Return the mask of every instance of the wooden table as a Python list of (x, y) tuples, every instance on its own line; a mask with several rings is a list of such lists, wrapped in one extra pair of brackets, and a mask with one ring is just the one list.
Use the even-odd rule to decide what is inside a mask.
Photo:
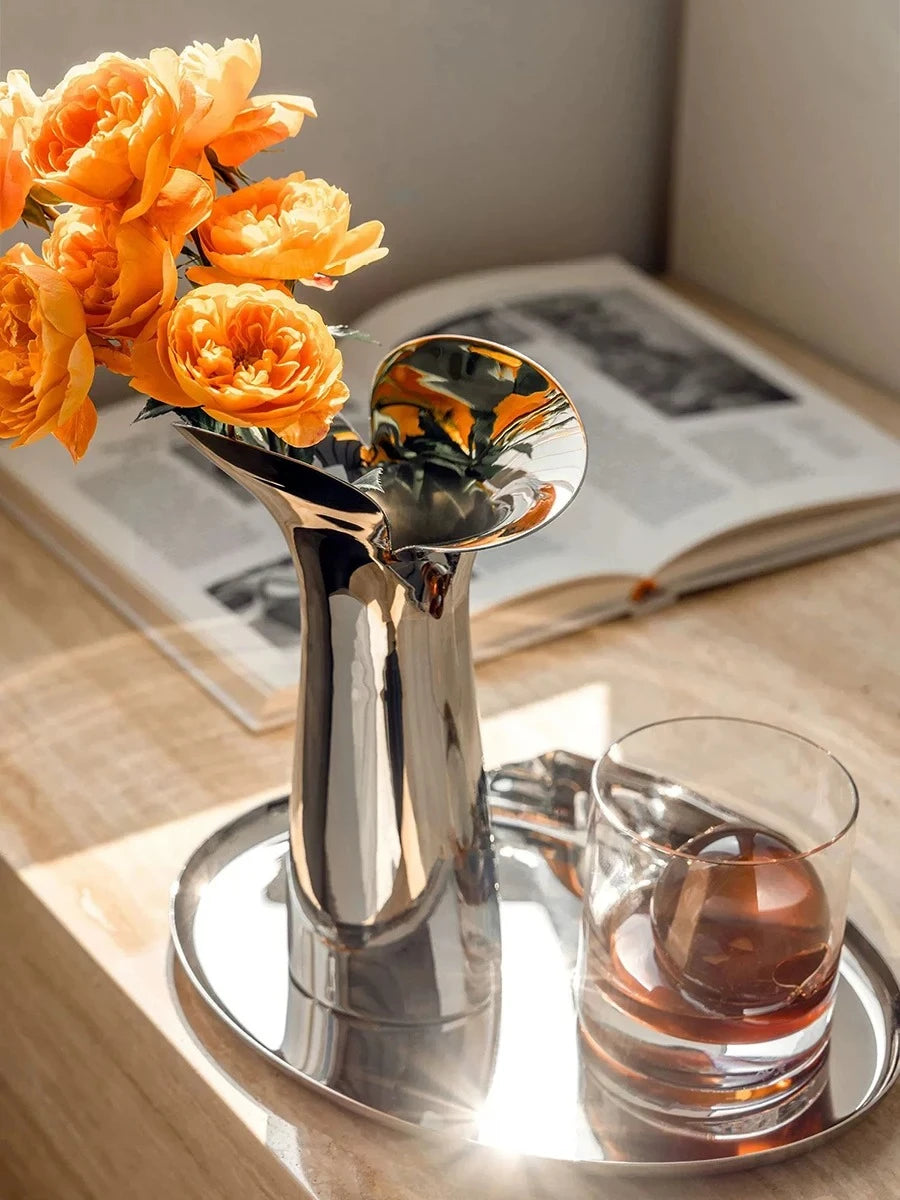
[[(900, 1194), (900, 1090), (891, 1095), (867, 1121), (815, 1155), (740, 1176), (673, 1183), (582, 1177), (497, 1154), (422, 1142), (347, 1114), (268, 1068), (206, 1012), (173, 970), (167, 932), (167, 895), (178, 868), (195, 844), (229, 817), (284, 788), (290, 756), (290, 731), (252, 737), (17, 526), (0, 521), (0, 943), (0, 1197), (4, 1200), (258, 1200), (312, 1195), (320, 1200), (438, 1200), (586, 1196), (707, 1200), (725, 1193), (733, 1200), (883, 1200)], [(549, 700), (558, 719), (579, 702), (571, 693), (588, 683), (602, 687), (607, 721), (596, 723), (597, 742), (647, 720), (700, 711), (744, 714), (788, 725), (830, 746), (854, 773), (864, 799), (856, 873), (858, 893), (877, 909), (900, 911), (900, 543), (882, 545), (696, 597), (640, 621), (616, 622), (489, 665), (479, 671), (481, 703), (488, 719), (532, 696)], [(900, 434), (900, 405), (707, 299), (704, 303), (883, 426)], [(173, 988), (191, 1020), (193, 1035), (175, 1010)]]

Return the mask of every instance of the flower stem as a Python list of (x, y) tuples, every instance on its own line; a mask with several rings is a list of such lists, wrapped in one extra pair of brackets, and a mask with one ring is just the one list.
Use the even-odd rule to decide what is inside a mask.
[(202, 264), (206, 266), (212, 266), (203, 248), (197, 231), (196, 230), (191, 233), (191, 238), (196, 248), (199, 257)]

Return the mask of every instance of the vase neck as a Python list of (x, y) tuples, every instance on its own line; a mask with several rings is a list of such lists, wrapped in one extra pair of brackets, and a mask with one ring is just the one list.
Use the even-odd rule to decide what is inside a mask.
[(482, 762), (469, 632), (468, 599), (471, 555), (442, 576), (439, 604), (421, 595), (429, 574), (416, 564), (412, 581), (367, 553), (353, 537), (296, 528), (290, 541), (301, 584), (301, 670), (291, 829), (297, 882), (301, 895), (323, 922), (366, 930), (396, 922), (426, 900), (438, 870), (475, 837), (477, 809), (483, 806)]

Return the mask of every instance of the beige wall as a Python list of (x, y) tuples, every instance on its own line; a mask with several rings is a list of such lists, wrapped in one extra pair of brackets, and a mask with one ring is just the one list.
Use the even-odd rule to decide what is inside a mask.
[(179, 47), (193, 38), (217, 42), (227, 35), (260, 34), (264, 55), (262, 91), (299, 91), (314, 97), (320, 113), (282, 153), (260, 156), (250, 168), (255, 176), (305, 169), (349, 190), (356, 220), (377, 216), (386, 224), (390, 258), (342, 284), (332, 298), (334, 315), (347, 316), (406, 286), (466, 269), (614, 250), (643, 265), (661, 261), (674, 38), (672, 0), (256, 0), (0, 0), (2, 68), (24, 67), (38, 90), (54, 84), (68, 66), (112, 47), (137, 55), (160, 43)]
[(670, 264), (679, 273), (730, 298), (818, 347), (821, 351), (890, 388), (900, 390), (900, 3), (896, 0), (687, 0), (682, 44), (681, 97), (676, 143)]

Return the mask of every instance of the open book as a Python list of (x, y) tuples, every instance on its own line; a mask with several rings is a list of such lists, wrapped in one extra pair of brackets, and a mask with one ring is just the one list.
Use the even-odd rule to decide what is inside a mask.
[[(476, 655), (488, 657), (603, 620), (648, 610), (688, 592), (754, 575), (900, 533), (900, 444), (672, 292), (617, 259), (607, 257), (566, 264), (508, 269), (454, 278), (407, 293), (372, 310), (357, 322), (384, 347), (426, 332), (467, 333), (510, 345), (548, 368), (573, 399), (586, 428), (589, 452), (587, 479), (578, 497), (558, 520), (532, 538), (494, 550), (475, 567), (472, 598)], [(354, 396), (365, 396), (380, 350), (357, 342), (345, 351), (345, 374)]]
[[(569, 511), (534, 537), (492, 551), (475, 565), (472, 599), (476, 656), (485, 658), (601, 620), (645, 610), (687, 592), (900, 533), (900, 445), (659, 285), (614, 259), (597, 259), (566, 265), (507, 269), (434, 284), (382, 305), (356, 322), (382, 344), (342, 343), (353, 398), (346, 415), (363, 432), (373, 370), (387, 349), (410, 337), (429, 332), (467, 333), (510, 345), (545, 366), (570, 394), (586, 426), (589, 445), (588, 479)], [(103, 410), (90, 453), (76, 468), (52, 438), (0, 456), (0, 501), (252, 728), (262, 729), (293, 717), (299, 633), (297, 587), (287, 550), (271, 517), (246, 492), (193, 451), (164, 418), (133, 425), (141, 400), (133, 395)]]

